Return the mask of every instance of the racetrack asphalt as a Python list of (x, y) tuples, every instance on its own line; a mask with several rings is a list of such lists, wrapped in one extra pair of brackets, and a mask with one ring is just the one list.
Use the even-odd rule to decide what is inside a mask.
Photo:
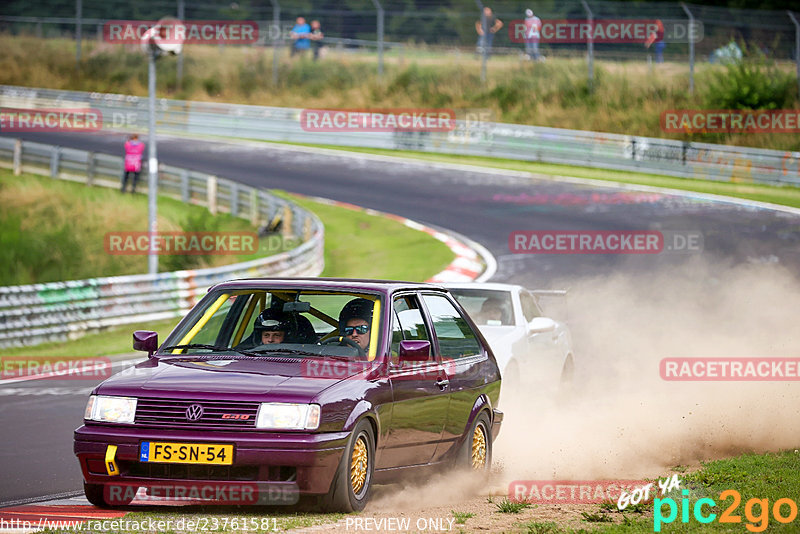
[[(270, 144), (162, 138), (157, 149), (162, 163), (211, 173), (250, 185), (323, 197), (391, 213), (458, 232), (485, 246), (497, 258), (498, 270), (492, 281), (506, 281), (536, 288), (559, 288), (576, 278), (624, 273), (646, 273), (655, 269), (678, 269), (698, 253), (665, 252), (657, 255), (591, 254), (515, 254), (509, 250), (509, 234), (519, 230), (651, 230), (699, 232), (703, 235), (703, 257), (724, 264), (753, 263), (779, 263), (796, 277), (800, 274), (800, 216), (739, 204), (593, 184), (566, 183), (496, 170), (457, 168), (419, 162)], [(72, 432), (79, 424), (92, 382), (38, 380), (0, 385), (0, 422), (5, 434), (0, 449), (0, 508), (18, 500), (81, 490), (80, 471), (72, 451)], [(27, 133), (2, 135), (56, 145), (121, 155), (125, 134), (73, 134)], [(336, 246), (358, 247), (357, 234)]]

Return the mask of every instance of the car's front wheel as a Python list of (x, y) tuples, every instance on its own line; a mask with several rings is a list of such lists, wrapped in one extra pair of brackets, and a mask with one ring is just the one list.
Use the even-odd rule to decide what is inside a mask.
[(88, 501), (95, 506), (102, 508), (112, 508), (116, 506), (124, 506), (129, 504), (132, 502), (135, 491), (128, 495), (129, 491), (118, 497), (113, 504), (108, 503), (105, 496), (105, 485), (99, 484), (91, 484), (84, 482), (83, 485), (85, 495)]
[(375, 442), (372, 427), (368, 421), (363, 420), (357, 424), (352, 433), (339, 465), (328, 494), (325, 499), (324, 506), (326, 510), (346, 513), (355, 512), (363, 510), (369, 498), (374, 468)]

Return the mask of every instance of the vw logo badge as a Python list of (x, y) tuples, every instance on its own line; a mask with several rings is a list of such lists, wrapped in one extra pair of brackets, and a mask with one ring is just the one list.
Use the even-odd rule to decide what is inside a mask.
[(186, 410), (185, 414), (188, 421), (195, 421), (199, 420), (202, 416), (204, 412), (203, 407), (199, 404), (191, 404)]

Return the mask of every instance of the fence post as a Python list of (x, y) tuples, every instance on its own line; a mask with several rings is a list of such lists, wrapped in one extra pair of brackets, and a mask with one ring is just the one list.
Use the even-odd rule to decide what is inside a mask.
[(76, 70), (80, 70), (81, 53), (82, 31), (82, 0), (76, 0), (76, 30)]
[(93, 184), (95, 172), (95, 153), (90, 151), (87, 155), (87, 186), (92, 186)]
[(280, 5), (278, 0), (270, 0), (273, 8), (273, 27), (275, 32), (273, 40), (273, 57), (272, 80), (273, 86), (278, 86), (279, 53), (281, 38), (280, 15)]
[(787, 11), (787, 12), (793, 23), (795, 27), (795, 57), (797, 77), (798, 89), (798, 95), (800, 99), (800, 24), (794, 15), (791, 11)]
[[(183, 48), (182, 53), (177, 55), (177, 69), (176, 78), (177, 76), (176, 85), (178, 90), (180, 91), (182, 87), (183, 67), (183, 59), (186, 49), (187, 48)], [(185, 4), (184, 0), (177, 0), (177, 17), (179, 21), (183, 22), (185, 17)]]
[(590, 29), (590, 34), (587, 43), (588, 78), (587, 82), (589, 93), (593, 92), (593, 82), (594, 76), (593, 59), (593, 14), (586, 0), (580, 0), (586, 12)]
[(214, 176), (208, 176), (207, 181), (207, 204), (209, 212), (213, 215), (217, 215), (217, 178)]
[(384, 10), (379, 0), (372, 0), (373, 3), (377, 11), (377, 29), (378, 51), (378, 73), (379, 77), (382, 77), (384, 69), (383, 61), (384, 41)]
[(13, 155), (13, 174), (17, 176), (21, 174), (22, 158), (22, 139), (16, 139), (14, 144)]
[(51, 147), (50, 170), (50, 174), (51, 178), (56, 179), (58, 178), (59, 170), (60, 148), (56, 146)]
[[(694, 68), (695, 58), (694, 39), (690, 38), (689, 41), (689, 58), (690, 66), (689, 89), (689, 93), (692, 94), (694, 93)], [(693, 28), (694, 26), (694, 17), (693, 15), (684, 2), (679, 3), (689, 18), (689, 26)]]
[[(480, 47), (482, 59), (481, 70), (481, 81), (486, 82), (487, 70), (488, 50), (486, 44), (485, 34), (482, 36), (478, 35), (478, 42), (480, 43)], [(488, 31), (486, 18), (483, 10), (484, 8), (483, 3), (479, 0), (475, 0), (480, 10), (480, 24), (482, 29)]]
[(191, 200), (191, 195), (189, 175), (188, 170), (182, 169), (180, 173), (181, 189), (181, 194), (182, 202), (189, 204)]

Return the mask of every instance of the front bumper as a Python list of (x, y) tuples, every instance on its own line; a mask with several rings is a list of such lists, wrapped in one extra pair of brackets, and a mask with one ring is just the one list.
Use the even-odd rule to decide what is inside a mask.
[[(185, 486), (189, 484), (212, 484), (217, 487), (236, 486), (247, 484), (273, 488), (292, 488), (299, 494), (324, 494), (328, 492), (349, 436), (349, 432), (319, 433), (283, 432), (237, 432), (155, 429), (93, 424), (80, 426), (74, 433), (74, 452), (78, 458), (85, 481), (90, 484), (111, 484), (133, 486)], [(234, 463), (229, 467), (179, 464), (157, 464), (139, 461), (139, 445), (144, 441), (234, 444)], [(119, 475), (109, 475), (106, 466), (106, 455), (110, 445), (116, 446), (114, 457)]]

